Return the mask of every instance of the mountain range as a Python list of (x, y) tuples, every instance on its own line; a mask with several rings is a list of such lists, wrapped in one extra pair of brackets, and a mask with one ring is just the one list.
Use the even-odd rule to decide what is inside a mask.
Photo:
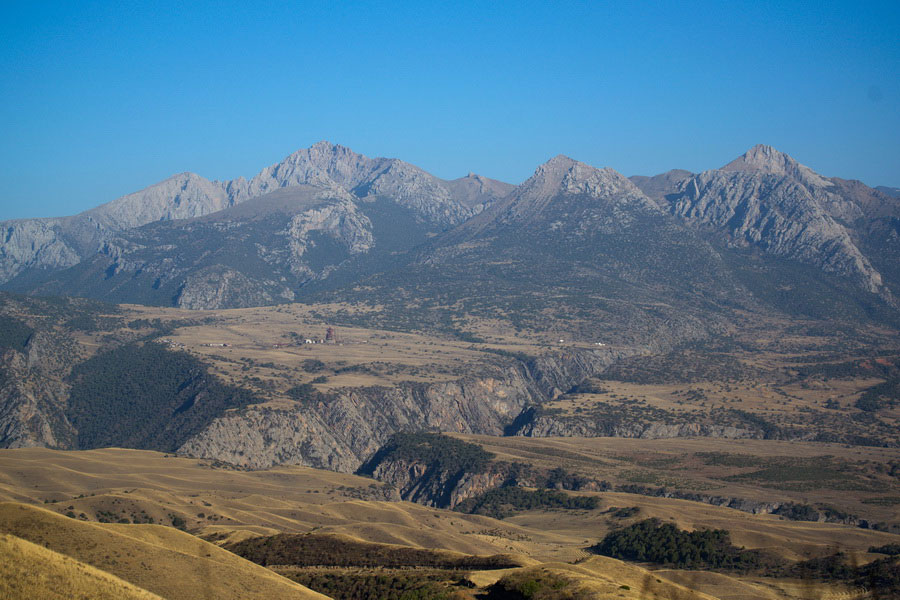
[(232, 308), (321, 299), (408, 303), (413, 297), (436, 306), (459, 305), (470, 311), (499, 311), (530, 306), (562, 312), (577, 310), (635, 321), (681, 319), (736, 309), (771, 309), (808, 315), (896, 320), (900, 273), (900, 204), (889, 188), (873, 189), (859, 182), (826, 177), (769, 146), (759, 145), (721, 168), (697, 173), (675, 170), (651, 177), (625, 177), (610, 168), (599, 169), (561, 155), (551, 159), (518, 187), (474, 174), (447, 182), (399, 159), (369, 158), (338, 145), (322, 142), (298, 151), (251, 178), (217, 182), (187, 172), (72, 217), (6, 221), (0, 251), (0, 283), (5, 290), (36, 294), (69, 294), (115, 301), (200, 309)]

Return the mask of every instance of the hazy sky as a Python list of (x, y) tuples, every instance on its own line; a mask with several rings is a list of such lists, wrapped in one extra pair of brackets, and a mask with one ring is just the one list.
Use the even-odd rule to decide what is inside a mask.
[(900, 185), (900, 2), (543, 2), (402, 3), (78, 2), (2, 2), (0, 18), (0, 219), (72, 214), (187, 170), (215, 180), (250, 175), (323, 138), (371, 156), (399, 157), (447, 179), (474, 172), (515, 183), (527, 178), (538, 164), (559, 153), (627, 174), (654, 174), (674, 167), (698, 171), (723, 165), (757, 142), (773, 145), (825, 175), (860, 179), (869, 185)]

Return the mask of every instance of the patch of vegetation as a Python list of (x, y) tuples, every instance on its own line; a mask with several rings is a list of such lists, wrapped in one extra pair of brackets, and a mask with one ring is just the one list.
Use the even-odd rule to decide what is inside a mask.
[(324, 394), (315, 389), (315, 387), (310, 383), (303, 383), (289, 388), (286, 392), (287, 396), (295, 400), (308, 404), (314, 404), (325, 398)]
[(890, 556), (896, 556), (900, 555), (900, 544), (886, 544), (886, 545), (875, 547), (869, 547), (868, 552), (873, 553), (879, 553), (886, 554)]
[(35, 331), (23, 321), (4, 315), (0, 315), (0, 349), (7, 348), (23, 352), (28, 341)]
[(335, 536), (311, 533), (307, 534), (279, 534), (272, 536), (254, 538), (223, 546), (228, 550), (262, 566), (273, 565), (347, 567), (387, 568), (424, 567), (439, 569), (468, 570), (502, 569), (520, 566), (503, 555), (481, 556), (462, 556), (430, 550), (345, 539)]
[(752, 467), (758, 466), (764, 462), (760, 457), (749, 455), (720, 452), (699, 452), (694, 455), (703, 460), (706, 465), (713, 466)]
[(371, 459), (358, 470), (360, 474), (371, 476), (376, 466), (385, 461), (399, 461), (420, 462), (439, 472), (454, 474), (464, 472), (480, 472), (484, 470), (494, 455), (477, 445), (440, 434), (422, 432), (420, 433), (395, 433), (388, 441)]
[(829, 556), (807, 560), (787, 566), (772, 568), (765, 574), (770, 576), (798, 578), (807, 580), (816, 579), (827, 581), (843, 581), (850, 585), (865, 588), (872, 595), (866, 597), (891, 599), (900, 598), (900, 556), (895, 554), (860, 566), (850, 563), (846, 554), (841, 551)]
[(465, 500), (452, 509), (459, 512), (489, 516), (494, 518), (501, 519), (511, 516), (516, 513), (531, 510), (591, 510), (597, 508), (599, 504), (598, 498), (591, 496), (574, 496), (553, 490), (536, 490), (532, 491), (512, 486), (491, 490), (479, 496)]
[(849, 464), (836, 460), (831, 455), (805, 458), (782, 457), (772, 458), (766, 461), (767, 467), (754, 471), (726, 476), (722, 480), (740, 482), (749, 481), (756, 482), (766, 487), (789, 490), (802, 491), (825, 488), (834, 489), (868, 491), (878, 491), (884, 488), (882, 484), (862, 478)]
[(463, 596), (452, 587), (447, 580), (452, 573), (437, 571), (410, 570), (316, 569), (277, 569), (278, 573), (300, 584), (337, 600), (368, 600), (374, 598), (389, 600), (462, 600)]
[(772, 512), (778, 516), (782, 516), (787, 519), (797, 521), (805, 521), (814, 522), (819, 520), (819, 512), (813, 507), (807, 504), (793, 503), (787, 503)]
[(325, 363), (320, 360), (316, 359), (307, 359), (301, 362), (301, 368), (305, 371), (309, 373), (316, 373), (324, 370), (326, 367)]
[(605, 380), (645, 384), (693, 383), (708, 381), (734, 381), (759, 377), (760, 371), (747, 365), (729, 354), (706, 351), (702, 348), (681, 348), (666, 355), (630, 357), (617, 362), (608, 368), (600, 377)]
[(66, 414), (76, 429), (78, 447), (82, 449), (113, 446), (173, 452), (188, 438), (201, 430), (227, 409), (241, 407), (262, 401), (246, 390), (223, 384), (208, 373), (205, 365), (188, 353), (168, 350), (159, 343), (128, 344), (97, 355), (74, 367), (69, 378), (72, 386)]
[(622, 519), (629, 518), (637, 515), (640, 511), (640, 507), (622, 507), (624, 508), (611, 507), (608, 512), (613, 518)]
[(883, 497), (866, 498), (860, 501), (865, 504), (884, 506), (892, 506), (900, 504), (900, 497), (892, 496), (887, 496)]
[(732, 545), (727, 530), (699, 530), (691, 532), (678, 529), (675, 525), (652, 518), (610, 533), (599, 543), (588, 549), (592, 552), (619, 559), (652, 563), (675, 568), (707, 568), (746, 571), (759, 568), (767, 561), (760, 552), (743, 550)]
[(515, 572), (505, 576), (489, 588), (486, 600), (587, 600), (594, 597), (590, 592), (578, 589), (577, 583), (573, 580), (543, 568), (535, 568)]
[(855, 406), (861, 410), (868, 412), (873, 412), (882, 409), (896, 406), (900, 400), (900, 377), (895, 377), (884, 382), (866, 389), (856, 401)]

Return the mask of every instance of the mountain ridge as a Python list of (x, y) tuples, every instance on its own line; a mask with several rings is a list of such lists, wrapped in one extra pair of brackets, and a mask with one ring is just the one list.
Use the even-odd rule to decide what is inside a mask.
[[(528, 179), (516, 187), (474, 174), (447, 182), (399, 159), (368, 157), (323, 140), (265, 168), (252, 178), (215, 182), (186, 172), (71, 218), (20, 222), (9, 226), (0, 257), (0, 275), (14, 291), (99, 296), (111, 293), (114, 300), (212, 309), (274, 303), (314, 297), (318, 290), (347, 288), (337, 296), (354, 298), (350, 287), (395, 269), (392, 287), (407, 288), (397, 277), (410, 276), (421, 266), (443, 267), (468, 255), (472, 265), (491, 265), (502, 255), (516, 263), (513, 287), (540, 285), (536, 273), (568, 273), (582, 290), (598, 285), (610, 289), (643, 288), (636, 297), (651, 298), (662, 286), (684, 297), (692, 296), (687, 281), (699, 281), (685, 264), (717, 274), (699, 287), (718, 299), (741, 296), (729, 270), (750, 260), (763, 260), (765, 270), (779, 270), (778, 259), (811, 268), (804, 277), (814, 280), (818, 271), (847, 282), (861, 295), (852, 302), (869, 303), (868, 294), (895, 308), (900, 278), (893, 256), (900, 256), (900, 204), (890, 196), (857, 182), (824, 177), (774, 147), (758, 144), (722, 167), (695, 174), (676, 169), (653, 177), (626, 177), (609, 167), (598, 168), (560, 154), (539, 165)], [(744, 303), (773, 296), (772, 284), (756, 278)], [(520, 253), (531, 254), (536, 270), (520, 262), (514, 250), (527, 240)], [(463, 282), (468, 267), (459, 262), (452, 276)], [(658, 234), (654, 240), (635, 226), (638, 222)], [(476, 250), (493, 247), (494, 257)], [(397, 295), (387, 288), (380, 293), (386, 298)], [(672, 275), (679, 272), (686, 278), (680, 284)], [(128, 228), (129, 219), (146, 224)]]

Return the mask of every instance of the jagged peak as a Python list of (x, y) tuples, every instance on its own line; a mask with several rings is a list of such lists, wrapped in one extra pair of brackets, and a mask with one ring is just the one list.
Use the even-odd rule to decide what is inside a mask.
[(789, 176), (807, 184), (823, 187), (830, 187), (832, 183), (808, 167), (800, 163), (789, 155), (765, 144), (757, 144), (742, 155), (721, 168), (724, 171), (758, 172), (783, 176)]
[(358, 160), (369, 160), (368, 157), (357, 153), (348, 147), (332, 143), (326, 140), (322, 140), (307, 148), (301, 148), (291, 154), (283, 160), (281, 164), (292, 164), (302, 161), (307, 161), (325, 158), (339, 158)]
[(549, 192), (557, 190), (573, 193), (582, 192), (597, 193), (600, 187), (611, 187), (633, 191), (638, 191), (629, 180), (616, 171), (608, 167), (598, 168), (561, 154), (559, 154), (537, 167), (533, 176), (522, 184), (522, 188), (537, 188), (544, 192)]
[(756, 144), (741, 156), (722, 167), (722, 170), (735, 171), (763, 171), (778, 174), (790, 174), (799, 164), (795, 159), (771, 146), (763, 144)]

